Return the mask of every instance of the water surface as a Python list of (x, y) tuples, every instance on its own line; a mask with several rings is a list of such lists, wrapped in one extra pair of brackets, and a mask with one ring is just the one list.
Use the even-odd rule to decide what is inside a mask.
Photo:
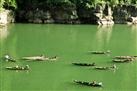
[[(118, 68), (117, 70), (101, 71), (94, 70), (92, 67), (80, 67), (70, 64), (73, 62), (85, 62), (90, 63), (95, 62), (99, 66), (109, 66), (113, 65), (112, 58), (119, 55), (137, 55), (137, 26), (118, 25), (107, 27), (109, 26), (104, 26), (100, 27), (95, 25), (55, 25), (27, 24), (13, 24), (6, 27), (0, 29), (0, 57), (5, 56), (3, 55), (8, 54), (17, 59), (16, 63), (5, 62), (4, 60), (0, 59), (0, 87), (1, 91), (93, 91), (136, 91), (137, 87), (137, 62), (126, 63), (116, 64)], [(28, 62), (20, 59), (21, 57), (28, 56), (40, 55), (43, 54), (50, 57), (56, 55), (60, 57), (56, 62)], [(83, 86), (73, 83), (73, 80), (91, 81), (95, 80), (104, 84), (103, 88), (97, 88), (93, 87)], [(25, 65), (28, 64), (32, 68), (28, 71), (10, 71), (5, 69), (5, 67), (10, 66), (21, 65)], [(93, 51), (105, 51), (110, 50), (112, 53), (108, 55), (96, 55), (88, 54), (88, 51)]]

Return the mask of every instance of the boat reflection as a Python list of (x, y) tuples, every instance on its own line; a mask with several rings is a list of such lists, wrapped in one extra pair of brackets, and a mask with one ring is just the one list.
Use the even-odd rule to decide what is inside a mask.
[(4, 40), (6, 37), (7, 39), (7, 37), (9, 33), (7, 29), (7, 26), (0, 26), (0, 40)]
[(101, 48), (102, 49), (107, 48), (108, 44), (109, 45), (112, 33), (113, 28), (112, 30), (113, 26), (104, 25), (102, 26), (98, 26), (98, 31), (96, 33), (96, 39), (95, 37), (96, 41), (96, 44), (97, 48)]
[(136, 42), (137, 38), (137, 25), (129, 25), (130, 29), (130, 32), (132, 36), (131, 37), (132, 41), (131, 39), (132, 43), (133, 43), (135, 44), (131, 46), (134, 46), (131, 48), (135, 48), (135, 52), (137, 55), (137, 40)]

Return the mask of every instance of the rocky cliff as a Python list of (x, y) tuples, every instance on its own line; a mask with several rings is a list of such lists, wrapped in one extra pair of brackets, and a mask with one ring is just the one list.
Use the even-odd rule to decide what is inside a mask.
[[(127, 24), (125, 23), (132, 24), (137, 24), (137, 7), (134, 5), (114, 5), (112, 6), (106, 3), (107, 4), (97, 4), (96, 6), (92, 7), (85, 7), (85, 5), (77, 6), (74, 4), (64, 3), (60, 3), (62, 4), (50, 5), (43, 6), (43, 4), (38, 6), (39, 7), (31, 8), (25, 8), (17, 9), (15, 14), (16, 16), (15, 18), (16, 22), (34, 23), (45, 23), (43, 24), (52, 23), (69, 24), (80, 24), (78, 23), (87, 24), (93, 24), (106, 25), (119, 24)], [(0, 13), (0, 23), (3, 24), (7, 24), (8, 22), (12, 22), (14, 21), (13, 16), (10, 11), (5, 11)], [(12, 16), (12, 18), (8, 18), (8, 16)]]
[(14, 12), (9, 10), (2, 10), (4, 11), (0, 11), (0, 25), (5, 25), (9, 23), (14, 22), (15, 17), (14, 16)]

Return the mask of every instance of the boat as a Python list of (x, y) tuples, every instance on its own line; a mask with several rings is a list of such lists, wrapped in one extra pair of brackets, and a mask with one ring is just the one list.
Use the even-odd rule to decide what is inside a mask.
[(130, 62), (134, 60), (135, 59), (115, 59), (111, 61), (114, 61), (112, 62), (121, 63)]
[(113, 66), (107, 67), (96, 67), (93, 69), (102, 70), (112, 70), (117, 68), (115, 64)]
[(114, 58), (117, 59), (134, 59), (136, 57), (137, 57), (137, 56), (115, 56)]
[(24, 67), (20, 66), (20, 68), (18, 65), (14, 67), (6, 67), (6, 69), (11, 70), (29, 70), (29, 65), (27, 65)]
[(95, 87), (102, 87), (103, 86), (102, 82), (96, 83), (95, 81), (91, 82), (82, 81), (74, 80), (75, 83), (88, 86)]
[(95, 69), (102, 70), (109, 70), (111, 68), (107, 67), (95, 67)]
[(80, 66), (95, 66), (95, 63), (89, 64), (91, 63), (72, 63), (72, 64)]
[(96, 54), (106, 54), (111, 52), (109, 51), (105, 51), (107, 52), (101, 51), (89, 51), (89, 53)]
[(49, 60), (49, 58), (44, 56), (33, 56), (31, 57), (22, 57), (22, 60), (26, 60), (37, 61), (45, 61)]

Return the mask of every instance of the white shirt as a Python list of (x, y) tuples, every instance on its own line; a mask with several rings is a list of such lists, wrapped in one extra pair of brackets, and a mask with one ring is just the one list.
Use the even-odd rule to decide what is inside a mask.
[(8, 59), (10, 58), (9, 55), (5, 55), (5, 58)]

